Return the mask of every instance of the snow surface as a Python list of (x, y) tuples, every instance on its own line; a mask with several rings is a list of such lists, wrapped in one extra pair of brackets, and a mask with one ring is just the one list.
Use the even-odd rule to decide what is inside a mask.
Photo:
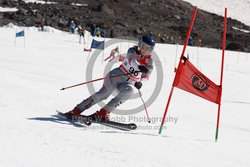
[(217, 14), (221, 16), (224, 16), (224, 8), (228, 8), (228, 17), (238, 20), (247, 25), (250, 26), (250, 0), (197, 0), (182, 0), (188, 2), (195, 6), (196, 6), (200, 9), (213, 13)]
[(48, 1), (36, 0), (24, 0), (24, 2), (29, 3), (33, 3), (46, 4), (57, 4), (57, 2), (53, 2), (49, 1), (48, 3)]
[(3, 7), (0, 6), (0, 12), (15, 12), (19, 10), (17, 8), (13, 8)]
[[(163, 67), (163, 85), (160, 93), (154, 103), (148, 107), (149, 114), (152, 119), (152, 124), (147, 123), (144, 111), (131, 116), (112, 114), (111, 118), (125, 122), (137, 122), (138, 130), (126, 132), (98, 125), (94, 125), (90, 127), (79, 127), (61, 119), (56, 116), (56, 109), (65, 112), (71, 109), (82, 100), (90, 95), (86, 86), (81, 86), (60, 92), (62, 87), (86, 81), (86, 68), (88, 64), (88, 52), (83, 52), (84, 44), (80, 44), (78, 36), (46, 27), (46, 32), (39, 31), (34, 27), (17, 27), (11, 24), (0, 29), (0, 112), (0, 158), (1, 166), (16, 167), (22, 166), (29, 167), (59, 166), (64, 167), (72, 166), (76, 167), (81, 166), (101, 166), (105, 167), (118, 166), (124, 167), (131, 166), (142, 166), (146, 167), (159, 166), (181, 166), (190, 167), (233, 166), (250, 167), (250, 149), (249, 145), (250, 135), (249, 111), (250, 107), (249, 89), (250, 81), (250, 53), (234, 52), (226, 51), (224, 79), (221, 112), (221, 122), (218, 142), (214, 142), (217, 111), (217, 105), (175, 88), (163, 133), (158, 135), (159, 127), (174, 76), (173, 70), (182, 50), (182, 46), (174, 45), (156, 44), (156, 51)], [(206, 75), (218, 84), (220, 75), (221, 50), (192, 47), (187, 47), (191, 62), (199, 68)], [(94, 71), (93, 78), (99, 78), (104, 76), (104, 69), (108, 62), (102, 62), (103, 58), (108, 56), (111, 49), (118, 45), (123, 53), (133, 45), (132, 41), (122, 41), (106, 49), (97, 59), (93, 67)], [(141, 90), (145, 101), (150, 97), (156, 83), (156, 71), (154, 71), (150, 80), (146, 82)], [(135, 108), (142, 104), (141, 100), (137, 98), (128, 101), (119, 107), (120, 109)], [(25, 29), (25, 38), (21, 37), (17, 38), (15, 43), (15, 33)], [(92, 113), (101, 107), (97, 105), (85, 113)], [(102, 82), (93, 83), (96, 89), (100, 88)], [(86, 35), (88, 45), (90, 41), (89, 35)]]
[[(58, 90), (63, 87), (86, 81), (86, 68), (88, 64), (88, 53), (83, 53), (83, 48), (89, 45), (91, 38), (87, 35), (87, 44), (78, 44), (79, 37), (49, 27), (45, 27), (46, 32), (41, 32), (33, 27), (17, 27), (10, 25), (0, 28), (0, 88), (0, 158), (1, 166), (16, 167), (23, 166), (27, 167), (36, 166), (59, 166), (63, 167), (74, 166), (108, 166), (142, 166), (146, 167), (159, 166), (185, 166), (189, 167), (212, 166), (237, 166), (246, 167), (250, 166), (250, 128), (249, 117), (250, 101), (248, 88), (250, 84), (250, 53), (234, 52), (226, 51), (225, 60), (219, 139), (216, 144), (214, 140), (217, 111), (217, 105), (175, 88), (169, 110), (166, 124), (162, 134), (158, 135), (159, 127), (174, 76), (173, 70), (182, 51), (182, 46), (174, 45), (157, 44), (156, 52), (160, 58), (164, 70), (163, 85), (160, 93), (154, 103), (148, 107), (149, 114), (152, 119), (152, 124), (147, 124), (144, 111), (131, 116), (111, 115), (113, 119), (128, 122), (136, 122), (139, 127), (137, 131), (125, 132), (98, 125), (94, 125), (88, 128), (77, 125), (73, 125), (56, 117), (55, 109), (66, 112), (71, 109), (84, 98), (90, 94), (86, 86), (82, 86), (63, 91)], [(202, 48), (188, 47), (186, 53), (189, 53), (190, 61), (217, 84), (219, 83), (221, 58), (221, 50)], [(240, 20), (249, 25), (249, 0), (229, 1), (221, 1), (207, 0), (199, 1), (187, 0), (195, 4), (200, 8), (223, 15), (224, 7), (228, 7), (229, 17)], [(102, 56), (107, 57), (112, 47), (110, 47), (95, 61), (93, 78), (104, 77), (103, 71), (107, 64), (106, 62), (102, 63)], [(142, 92), (145, 101), (150, 97), (156, 83), (156, 71), (154, 71), (150, 80), (143, 85)], [(141, 104), (140, 99), (133, 99), (118, 107), (122, 109), (136, 107)], [(124, 54), (128, 47), (133, 45), (132, 42), (122, 41), (118, 45)], [(21, 37), (16, 39), (15, 46), (15, 33), (25, 29), (25, 38)], [(85, 113), (91, 113), (101, 108), (97, 105)], [(94, 85), (97, 90), (102, 83), (97, 81)]]

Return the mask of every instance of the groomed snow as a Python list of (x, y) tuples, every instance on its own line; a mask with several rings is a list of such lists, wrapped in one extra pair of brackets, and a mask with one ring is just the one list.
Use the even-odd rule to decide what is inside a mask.
[[(249, 147), (250, 135), (249, 113), (250, 105), (249, 91), (250, 79), (250, 72), (249, 68), (250, 62), (249, 53), (235, 52), (226, 51), (225, 60), (225, 67), (221, 113), (221, 122), (218, 143), (214, 142), (217, 111), (217, 105), (175, 88), (163, 134), (158, 135), (159, 127), (174, 76), (174, 69), (176, 57), (181, 55), (182, 46), (173, 45), (157, 44), (155, 49), (161, 61), (163, 69), (163, 83), (161, 91), (153, 104), (148, 107), (149, 116), (154, 120), (150, 125), (146, 122), (144, 110), (137, 114), (128, 116), (112, 114), (112, 119), (127, 122), (136, 122), (139, 127), (136, 131), (126, 132), (98, 125), (94, 125), (88, 128), (75, 126), (56, 117), (56, 109), (65, 112), (71, 109), (90, 94), (86, 86), (81, 86), (60, 92), (62, 87), (86, 81), (86, 68), (88, 64), (88, 52), (83, 52), (84, 44), (80, 44), (78, 36), (46, 27), (46, 32), (40, 32), (34, 27), (17, 27), (11, 24), (5, 27), (0, 28), (0, 89), (0, 156), (1, 166), (16, 167), (22, 166), (30, 167), (58, 166), (62, 167), (75, 166), (101, 166), (105, 167), (118, 166), (124, 167), (131, 166), (142, 166), (146, 167), (159, 166), (183, 166), (187, 167), (235, 166), (250, 167), (250, 151)], [(187, 52), (192, 63), (197, 66), (201, 71), (218, 84), (220, 75), (221, 50), (204, 48), (188, 47)], [(118, 46), (123, 54), (133, 42), (122, 41), (106, 49), (97, 59), (93, 67), (94, 71), (93, 78), (99, 78), (104, 76), (104, 69), (109, 63), (102, 62), (103, 56), (107, 58), (111, 49)], [(150, 97), (156, 83), (156, 71), (154, 71), (150, 80), (144, 84), (141, 90), (145, 101)], [(142, 101), (138, 98), (130, 100), (119, 107), (119, 109), (134, 108), (141, 105)], [(16, 43), (14, 47), (15, 33), (25, 29), (25, 38), (21, 37), (16, 39)], [(85, 114), (92, 113), (100, 108), (97, 104)], [(96, 82), (93, 86), (97, 89), (101, 86), (102, 82)], [(90, 43), (89, 35), (86, 35), (88, 41), (86, 45)], [(117, 62), (114, 66), (120, 65)]]

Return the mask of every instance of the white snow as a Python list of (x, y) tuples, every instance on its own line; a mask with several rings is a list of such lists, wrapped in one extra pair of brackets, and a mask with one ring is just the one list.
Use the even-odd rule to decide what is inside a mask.
[(15, 12), (19, 10), (17, 8), (13, 8), (3, 7), (0, 6), (0, 12)]
[[(250, 151), (249, 147), (250, 135), (249, 111), (250, 107), (249, 89), (250, 81), (250, 53), (226, 51), (225, 56), (225, 62), (219, 138), (218, 142), (214, 142), (217, 112), (217, 105), (175, 88), (165, 126), (162, 134), (158, 135), (159, 127), (174, 77), (174, 70), (176, 55), (180, 56), (183, 46), (156, 44), (156, 51), (163, 67), (163, 85), (160, 93), (155, 101), (148, 109), (150, 117), (154, 120), (151, 124), (147, 123), (144, 110), (137, 114), (128, 116), (112, 114), (112, 119), (124, 122), (137, 122), (138, 130), (126, 132), (98, 125), (94, 125), (88, 128), (76, 126), (56, 117), (56, 109), (65, 112), (70, 110), (77, 104), (90, 95), (86, 85), (63, 91), (60, 88), (86, 81), (86, 68), (88, 64), (88, 52), (83, 52), (84, 44), (79, 44), (79, 37), (47, 26), (45, 32), (38, 31), (36, 27), (17, 27), (12, 24), (0, 28), (0, 119), (0, 158), (1, 166), (16, 167), (22, 166), (29, 167), (35, 166), (39, 167), (52, 166), (68, 167), (89, 166), (89, 167), (100, 166), (106, 167), (119, 166), (123, 167), (132, 166), (156, 167), (167, 166), (190, 167), (233, 166), (250, 167)], [(191, 62), (218, 85), (220, 77), (221, 50), (204, 48), (188, 47), (187, 51)], [(115, 44), (105, 50), (97, 59), (93, 67), (94, 71), (93, 78), (99, 78), (104, 76), (104, 70), (108, 63), (102, 63), (103, 56), (109, 56), (110, 50), (119, 45), (122, 54), (134, 43), (121, 40), (121, 43)], [(150, 97), (156, 83), (156, 71), (154, 71), (150, 80), (144, 84), (141, 90), (145, 101)], [(134, 108), (142, 104), (141, 100), (137, 98), (128, 101), (119, 107), (121, 109)], [(16, 38), (16, 45), (14, 45), (15, 33), (25, 29), (25, 37)], [(101, 107), (97, 105), (85, 112), (89, 115)], [(95, 90), (101, 87), (102, 81), (94, 83)], [(86, 34), (88, 47), (91, 38)], [(118, 62), (113, 66), (119, 66)]]
[(182, 0), (188, 2), (195, 6), (196, 6), (200, 9), (213, 13), (217, 14), (221, 16), (224, 16), (224, 8), (228, 8), (228, 17), (238, 20), (247, 25), (250, 26), (250, 0), (197, 0)]
[(32, 3), (45, 4), (57, 4), (57, 2), (48, 1), (36, 0), (24, 0), (25, 3)]
[[(86, 86), (82, 86), (68, 90), (60, 91), (62, 87), (85, 81), (85, 75), (88, 53), (83, 52), (83, 44), (78, 43), (78, 36), (58, 31), (40, 32), (34, 27), (25, 28), (11, 25), (0, 28), (0, 76), (1, 80), (0, 85), (0, 118), (0, 156), (1, 166), (15, 167), (20, 166), (77, 166), (149, 166), (249, 166), (250, 151), (248, 145), (250, 138), (250, 130), (249, 117), (250, 101), (248, 88), (250, 83), (250, 72), (249, 68), (250, 63), (249, 54), (245, 53), (226, 51), (220, 133), (218, 142), (214, 143), (217, 109), (217, 105), (213, 104), (181, 90), (175, 89), (168, 115), (168, 120), (161, 136), (157, 134), (173, 79), (174, 75), (175, 56), (180, 54), (183, 46), (179, 46), (176, 54), (176, 45), (157, 44), (156, 51), (160, 58), (163, 68), (164, 77), (162, 90), (154, 103), (148, 107), (149, 115), (153, 119), (152, 124), (147, 124), (144, 112), (128, 116), (124, 116), (112, 114), (112, 119), (124, 122), (135, 121), (139, 127), (137, 131), (125, 132), (98, 125), (94, 125), (89, 128), (77, 127), (56, 117), (56, 109), (65, 112), (71, 109), (84, 98), (90, 95)], [(190, 60), (201, 68), (203, 72), (215, 82), (219, 84), (219, 74), (221, 59), (221, 50), (189, 47)], [(142, 87), (143, 99), (148, 99), (155, 85), (156, 75), (155, 70), (152, 79)], [(103, 77), (103, 70), (108, 63), (101, 63), (102, 55), (93, 66), (95, 73), (94, 78)], [(119, 108), (133, 108), (141, 104), (140, 99), (132, 99)], [(14, 47), (15, 31), (25, 29), (25, 38), (21, 37), (16, 39), (16, 45)], [(118, 44), (124, 53), (131, 44), (125, 42)], [(98, 105), (85, 113), (91, 113), (100, 108)], [(102, 82), (95, 82), (96, 90), (101, 86)], [(109, 56), (109, 47), (105, 52), (105, 56)], [(25, 48), (23, 44), (25, 40)]]
[(88, 5), (89, 4), (85, 4), (75, 3), (71, 3), (71, 5), (76, 6), (83, 6), (87, 7)]
[(250, 33), (250, 31), (243, 29), (238, 28), (236, 27), (232, 27), (233, 29), (246, 33)]

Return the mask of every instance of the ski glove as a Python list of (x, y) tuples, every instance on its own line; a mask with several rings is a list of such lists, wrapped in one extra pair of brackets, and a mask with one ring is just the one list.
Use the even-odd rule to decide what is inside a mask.
[(134, 86), (139, 90), (142, 86), (142, 84), (139, 80), (139, 82), (135, 82)]
[(148, 73), (148, 71), (149, 71), (147, 67), (143, 65), (139, 65), (138, 67), (140, 71), (140, 72), (144, 73)]

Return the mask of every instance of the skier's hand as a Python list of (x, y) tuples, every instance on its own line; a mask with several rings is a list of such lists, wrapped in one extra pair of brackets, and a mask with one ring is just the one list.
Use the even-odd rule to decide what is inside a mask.
[(139, 90), (142, 86), (142, 84), (139, 80), (139, 82), (135, 82), (134, 86)]
[(147, 67), (143, 65), (139, 65), (138, 67), (140, 71), (140, 72), (144, 73), (148, 73), (148, 71), (149, 71)]

